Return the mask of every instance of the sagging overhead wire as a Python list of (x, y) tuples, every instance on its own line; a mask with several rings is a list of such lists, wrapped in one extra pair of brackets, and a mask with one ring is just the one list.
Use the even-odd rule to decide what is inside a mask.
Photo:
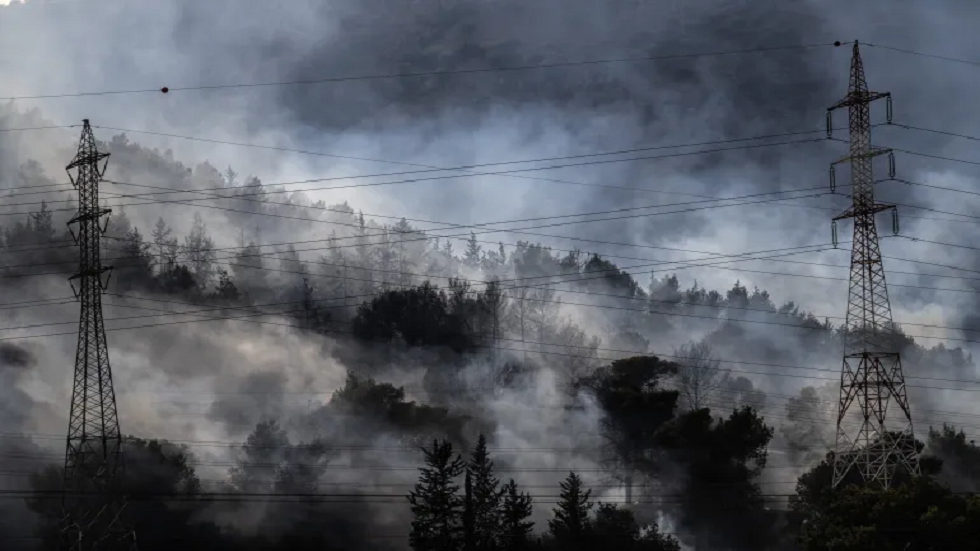
[[(823, 142), (822, 138), (730, 147), (670, 154), (554, 165), (543, 167), (534, 167), (492, 172), (473, 172), (464, 167), (453, 167), (428, 170), (395, 172), (374, 174), (337, 176), (262, 184), (262, 188), (274, 188), (261, 191), (240, 193), (248, 189), (248, 185), (236, 188), (220, 187), (197, 189), (180, 189), (117, 181), (106, 178), (107, 183), (157, 189), (162, 191), (139, 194), (126, 194), (121, 196), (129, 198), (180, 193), (203, 193), (209, 191), (233, 191), (235, 195), (216, 196), (217, 198), (245, 200), (249, 197), (291, 193), (399, 185), (482, 176), (511, 176), (518, 173), (558, 169), (579, 166), (671, 158), (775, 146)], [(320, 182), (405, 175), (465, 170), (465, 174), (447, 175), (369, 183), (332, 186), (303, 189), (273, 189), (280, 187)], [(715, 199), (709, 196), (625, 186), (618, 186), (541, 178), (535, 180), (571, 185), (690, 196)], [(468, 165), (471, 166), (490, 166), (536, 162), (533, 160)], [(263, 201), (267, 204), (291, 206), (295, 208), (312, 208), (308, 206), (292, 203), (279, 203)], [(42, 201), (22, 203), (9, 203), (5, 207), (41, 205)], [(605, 154), (571, 156), (570, 158), (584, 158)], [(40, 187), (67, 186), (71, 184), (48, 184)], [(14, 215), (27, 213), (0, 213), (0, 215)], [(666, 146), (671, 148), (684, 146)]]
[(974, 66), (980, 66), (980, 62), (961, 58), (921, 52), (906, 48), (902, 48), (881, 44), (862, 42), (862, 45), (874, 48), (891, 51), (913, 56), (947, 61)]
[(309, 85), (349, 82), (473, 74), (522, 71), (563, 68), (582, 66), (670, 60), (739, 55), (780, 51), (804, 50), (835, 46), (835, 43), (815, 43), (809, 44), (763, 47), (718, 51), (595, 59), (508, 66), (502, 67), (446, 70), (359, 75), (327, 76), (318, 78), (283, 81), (251, 82), (206, 85), (166, 86), (154, 88), (108, 90), (52, 94), (34, 94), (0, 97), (0, 100), (28, 100), (139, 94), (181, 92)]
[[(608, 276), (607, 270), (598, 270), (593, 273), (601, 273), (598, 277), (587, 278), (578, 276), (593, 272), (588, 271), (569, 275), (562, 277), (572, 277), (576, 279), (565, 280), (551, 276), (539, 276), (530, 278), (497, 279), (496, 283), (516, 282), (515, 288), (520, 287), (519, 283), (532, 279), (548, 279), (543, 285), (551, 286), (556, 284), (569, 283), (591, 279), (600, 279)], [(655, 271), (674, 271), (682, 269), (697, 267), (706, 267), (720, 262), (704, 264), (690, 264), (689, 263), (707, 259), (693, 259), (689, 260), (669, 261), (656, 261), (657, 265), (664, 264), (688, 264), (683, 266), (674, 266), (666, 268), (660, 267)], [(226, 259), (216, 259), (217, 264), (226, 265), (233, 268), (238, 267), (276, 272), (293, 273), (299, 275), (307, 275), (306, 272), (262, 267), (255, 267), (250, 265), (221, 262)], [(379, 270), (371, 269), (370, 272), (382, 272), (386, 274), (405, 275), (430, 279), (434, 278), (457, 279), (450, 276), (443, 276), (432, 274), (425, 274), (392, 270)], [(729, 258), (722, 257), (721, 263), (757, 260), (769, 260), (769, 257), (752, 257), (746, 258), (742, 255), (733, 255)], [(609, 293), (601, 293), (589, 291), (569, 290), (562, 289), (561, 292), (586, 295), (605, 296), (622, 299), (622, 296)], [(932, 324), (918, 324), (912, 323), (905, 325), (919, 326), (937, 329), (968, 331), (970, 329), (939, 326)], [(333, 278), (356, 281), (375, 281), (363, 278), (325, 275), (313, 275), (313, 277)], [(589, 307), (636, 310), (636, 308), (626, 308), (608, 305), (584, 304), (578, 306)], [(304, 262), (304, 264), (321, 264), (341, 268), (341, 264), (326, 262)], [(460, 279), (461, 281), (483, 285), (489, 284), (489, 280), (472, 280)], [(962, 268), (937, 264), (923, 261), (924, 264), (940, 266), (952, 269), (959, 269), (971, 271), (977, 271)], [(686, 304), (682, 301), (658, 301), (646, 298), (645, 302), (665, 302)], [(742, 310), (757, 311), (765, 313), (773, 313), (766, 310), (746, 308), (735, 308)], [(274, 252), (265, 254), (247, 255), (251, 257), (266, 257), (273, 256)], [(373, 295), (358, 295), (347, 297), (352, 299), (369, 298)], [(923, 338), (942, 338), (952, 340), (958, 340), (954, 338), (927, 336), (917, 336)], [(800, 275), (800, 277), (818, 277), (804, 274), (780, 274), (784, 275)], [(800, 262), (806, 264), (833, 266), (825, 264), (808, 262)], [(256, 305), (259, 306), (282, 305), (288, 303), (273, 303), (266, 305)], [(818, 316), (820, 317), (841, 319), (837, 316)], [(844, 280), (844, 278), (833, 278), (821, 277), (825, 279)], [(643, 266), (623, 267), (624, 270)], [(5, 329), (23, 329), (28, 327), (18, 327)], [(913, 262), (920, 262), (908, 259), (898, 259)], [(400, 284), (391, 283), (397, 286), (411, 286)], [(47, 264), (58, 264), (66, 262), (53, 262)], [(523, 287), (533, 287), (542, 285), (528, 285)], [(712, 258), (708, 260), (718, 260), (717, 256)], [(693, 306), (708, 306), (706, 305), (693, 304)], [(724, 306), (717, 306), (718, 309), (724, 309)], [(55, 324), (43, 324), (38, 326), (49, 325), (59, 325)], [(123, 256), (114, 260), (123, 260)], [(910, 272), (913, 275), (923, 275)], [(540, 299), (527, 299), (535, 301)], [(815, 252), (813, 251), (801, 251), (805, 252)], [(31, 266), (28, 264), (20, 266)], [(847, 266), (836, 266), (845, 268)], [(574, 304), (567, 302), (563, 304)], [(185, 314), (192, 314), (192, 311)], [(473, 293), (479, 291), (469, 291)]]
[[(609, 352), (619, 355), (616, 357), (600, 357), (594, 354), (577, 354), (545, 350), (533, 350), (535, 354), (587, 359), (598, 361), (610, 361), (630, 356), (645, 355), (644, 351), (614, 349), (564, 343), (553, 343), (511, 338), (498, 337), (497, 341), (509, 341), (522, 344), (522, 348), (510, 348), (493, 345), (473, 344), (473, 348), (503, 351), (526, 352), (525, 345), (549, 346), (566, 349), (586, 349), (595, 352)], [(134, 330), (207, 321), (237, 321), (251, 318), (275, 315), (279, 316), (306, 312), (302, 308), (287, 311), (251, 313), (238, 316), (208, 316), (201, 319), (176, 321), (108, 328), (106, 332)], [(835, 373), (840, 370), (822, 368), (733, 360), (721, 357), (721, 361), (727, 363)], [(837, 377), (820, 377), (778, 372), (759, 372), (719, 368), (719, 370), (736, 373), (818, 380), (836, 381)], [(908, 376), (907, 379), (960, 383), (961, 384), (980, 384), (980, 380), (971, 380)], [(980, 392), (980, 387), (973, 388), (953, 387), (936, 387), (917, 385), (905, 385), (912, 388), (968, 392)], [(0, 340), (8, 340), (65, 336), (74, 336), (77, 332), (62, 332), (42, 335), (34, 335), (23, 337), (7, 337)], [(296, 329), (298, 325), (291, 323), (269, 322), (257, 322), (268, 325), (274, 325)], [(326, 332), (342, 334), (352, 334), (350, 330), (327, 328)], [(705, 317), (680, 313), (654, 312), (650, 313), (669, 315), (678, 315), (688, 317)], [(694, 359), (673, 355), (657, 354), (658, 357), (670, 359)], [(243, 307), (211, 308), (211, 310), (235, 310)], [(798, 328), (804, 328), (798, 325), (782, 324), (774, 323), (770, 325), (786, 325)], [(203, 315), (191, 312), (182, 315)], [(153, 316), (133, 316), (146, 318)]]

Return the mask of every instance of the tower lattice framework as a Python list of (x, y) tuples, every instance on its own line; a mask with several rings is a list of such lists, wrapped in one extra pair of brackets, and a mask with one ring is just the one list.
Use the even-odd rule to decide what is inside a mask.
[(62, 548), (74, 551), (121, 549), (135, 550), (135, 533), (119, 520), (124, 504), (120, 490), (123, 471), (122, 442), (103, 319), (101, 297), (104, 290), (103, 278), (110, 269), (101, 265), (100, 240), (106, 228), (101, 222), (111, 211), (99, 207), (98, 187), (105, 170), (109, 154), (98, 151), (90, 123), (86, 118), (76, 156), (66, 168), (78, 193), (78, 213), (68, 222), (79, 248), (79, 271), (69, 279), (81, 304), (64, 472)]
[[(897, 233), (897, 211), (895, 206), (874, 201), (873, 158), (885, 154), (889, 156), (890, 174), (894, 176), (894, 159), (891, 150), (871, 146), (870, 102), (886, 98), (889, 123), (891, 119), (891, 93), (872, 92), (868, 89), (858, 43), (854, 42), (848, 94), (827, 110), (828, 136), (831, 132), (831, 112), (846, 107), (849, 113), (850, 155), (834, 163), (850, 162), (853, 204), (834, 219), (834, 235), (836, 243), (836, 221), (848, 218), (853, 219), (854, 229), (851, 253), (849, 292), (844, 335), (844, 352), (837, 423), (833, 484), (837, 485), (855, 469), (866, 483), (889, 487), (898, 468), (918, 475), (919, 468), (911, 415), (898, 347), (897, 331), (893, 323), (875, 220), (876, 213), (891, 209)], [(888, 408), (892, 402), (898, 407), (888, 422)]]

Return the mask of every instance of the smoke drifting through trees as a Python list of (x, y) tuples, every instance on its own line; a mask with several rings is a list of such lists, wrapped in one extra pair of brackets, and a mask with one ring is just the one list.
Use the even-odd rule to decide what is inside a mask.
[[(797, 473), (821, 460), (827, 449), (817, 437), (833, 413), (820, 387), (788, 386), (752, 374), (744, 362), (793, 364), (802, 348), (812, 357), (834, 357), (839, 339), (834, 323), (819, 321), (791, 302), (777, 308), (768, 293), (736, 284), (724, 293), (683, 286), (677, 275), (651, 276), (647, 287), (607, 258), (525, 242), (492, 245), (476, 237), (436, 238), (402, 219), (393, 225), (377, 222), (346, 205), (320, 205), (320, 219), (336, 223), (328, 239), (269, 243), (262, 237), (275, 231), (247, 225), (277, 223), (277, 217), (243, 218), (217, 223), (196, 215), (183, 235), (169, 219), (179, 207), (160, 204), (138, 219), (125, 208), (111, 220), (105, 246), (116, 269), (109, 317), (205, 327), (212, 323), (236, 334), (274, 322), (311, 347), (303, 354), (336, 373), (334, 394), (325, 403), (286, 399), (318, 379), (316, 369), (297, 381), (291, 373), (296, 350), (288, 350), (267, 368), (241, 375), (220, 366), (197, 373), (167, 362), (146, 375), (173, 381), (216, 378), (221, 384), (204, 414), (214, 422), (212, 436), (187, 443), (134, 439), (127, 441), (133, 499), (130, 510), (140, 532), (148, 548), (190, 538), (220, 546), (263, 549), (286, 545), (398, 549), (415, 540), (419, 548), (438, 548), (442, 541), (490, 541), (479, 534), (512, 534), (511, 540), (560, 547), (564, 527), (542, 534), (548, 507), (532, 507), (535, 495), (557, 492), (562, 471), (581, 471), (576, 483), (595, 488), (595, 498), (626, 500), (626, 510), (599, 503), (573, 527), (639, 549), (670, 549), (679, 544), (746, 549), (793, 544), (798, 525), (765, 495), (787, 493), (785, 471), (766, 471), (770, 443)], [(9, 275), (29, 275), (74, 258), (59, 227), (67, 213), (43, 204), (3, 234)], [(438, 491), (414, 515), (416, 523), (443, 522), (443, 529), (426, 528), (410, 540), (410, 506), (377, 503), (374, 493), (402, 495), (422, 457), (412, 450), (435, 439), (447, 439), (428, 461), (446, 460), (449, 442), (470, 454), (470, 501), (450, 460)], [(203, 166), (189, 173), (171, 160), (117, 137), (105, 144), (126, 163), (136, 154), (181, 177), (178, 186), (221, 186), (228, 195), (266, 189), (261, 182)], [(973, 361), (960, 350), (922, 348), (907, 338), (904, 353), (915, 366), (938, 362), (963, 372)], [(953, 479), (972, 479), (968, 465), (954, 460), (977, 452), (953, 431), (931, 437), (930, 448), (954, 461)], [(364, 495), (353, 504), (289, 503), (264, 496), (310, 494)], [(502, 494), (487, 476), (487, 446), (508, 449), (494, 464), (514, 475)], [(255, 213), (309, 217), (311, 211), (289, 201), (250, 203)], [(47, 500), (29, 501), (43, 542), (56, 515)], [(54, 467), (30, 479), (30, 489), (56, 489), (60, 475)], [(27, 368), (31, 355), (13, 346), (1, 354), (12, 367)], [(637, 356), (691, 337), (698, 338), (661, 359)], [(241, 228), (231, 243), (217, 241), (212, 229), (231, 222)], [(126, 357), (133, 341), (111, 339), (115, 354)], [(37, 168), (20, 185), (50, 182)], [(29, 445), (21, 452), (37, 459), (50, 452)], [(249, 322), (201, 321), (216, 317), (239, 317)], [(26, 475), (32, 468), (12, 460), (12, 468)], [(173, 346), (190, 341), (177, 332)]]
[[(207, 153), (171, 139), (172, 154), (99, 129), (117, 164), (109, 176), (116, 181), (239, 196), (237, 200), (207, 200), (195, 193), (150, 196), (162, 203), (116, 209), (105, 246), (116, 267), (107, 307), (125, 431), (143, 438), (127, 441), (134, 492), (192, 495), (187, 501), (132, 499), (145, 547), (191, 542), (214, 548), (405, 549), (412, 518), (406, 495), (434, 438), (449, 440), (467, 458), (483, 432), (502, 480), (513, 478), (511, 529), (535, 541), (546, 533), (554, 496), (571, 470), (592, 493), (591, 527), (628, 548), (635, 526), (653, 526), (697, 550), (791, 549), (798, 534), (814, 550), (846, 519), (878, 539), (854, 540), (851, 548), (905, 548), (894, 529), (923, 525), (917, 503), (934, 503), (954, 519), (969, 503), (928, 487), (893, 496), (901, 515), (871, 517), (865, 496), (827, 506), (820, 466), (800, 491), (809, 502), (787, 514), (783, 497), (827, 452), (820, 439), (834, 416), (835, 389), (822, 372), (774, 366), (840, 367), (835, 301), (845, 292), (816, 280), (686, 267), (693, 255), (533, 236), (430, 229), (439, 225), (360, 214), (374, 212), (465, 223), (634, 207), (641, 193), (579, 189), (539, 181), (487, 179), (387, 187), (384, 194), (290, 193), (267, 182), (350, 174), (353, 163), (333, 158), (323, 164), (217, 147)], [(815, 128), (829, 99), (840, 95), (842, 67), (830, 53), (790, 54), (502, 76), (464, 81), (441, 78), (370, 86), (293, 89), (192, 98), (150, 108), (134, 99), (44, 106), (52, 121), (75, 121), (81, 111), (97, 122), (240, 141), (250, 134), (259, 142), (453, 166)], [(505, 3), (414, 3), (412, 7), (314, 3), (289, 10), (267, 3), (233, 6), (263, 25), (240, 25), (221, 2), (137, 6), (65, 2), (42, 20), (10, 19), (5, 61), (28, 76), (39, 67), (60, 80), (24, 77), (23, 90), (65, 89), (58, 66), (14, 57), (34, 31), (66, 60), (77, 53), (73, 34), (60, 32), (85, 17), (102, 17), (101, 50), (83, 54), (112, 68), (127, 67), (133, 82), (158, 81), (161, 66), (175, 82), (269, 80), (269, 75), (308, 76), (516, 64), (606, 54), (693, 51), (800, 42), (809, 31), (903, 43), (876, 19), (845, 29), (814, 8), (704, 2), (668, 18), (659, 6), (561, 3), (562, 22), (551, 19), (558, 5)], [(65, 378), (72, 347), (55, 338), (13, 341), (37, 361), (3, 367), (0, 406), (7, 434), (0, 438), (5, 489), (46, 488), (43, 477), (28, 479), (39, 463), (59, 464)], [(826, 223), (823, 210), (739, 209), (576, 226), (555, 235), (730, 253), (807, 244)], [(549, 177), (722, 196), (805, 186), (840, 152), (831, 144), (790, 152), (762, 147), (746, 156), (730, 153)], [(77, 314), (61, 275), (13, 277), (71, 269), (77, 258), (61, 228), (73, 206), (63, 192), (11, 200), (51, 200), (5, 217), (3, 302), (50, 299), (50, 306), (6, 310), (9, 326), (65, 322), (34, 333), (70, 332)], [(920, 439), (947, 462), (937, 476), (957, 488), (972, 488), (972, 438), (957, 431), (926, 434), (948, 421), (969, 431), (969, 417), (941, 413), (971, 411), (960, 393), (913, 387), (911, 399)], [(9, 189), (60, 183), (65, 154), (55, 134), (0, 136), (0, 174)], [(909, 337), (901, 350), (910, 375), (955, 379), (977, 377), (968, 352)], [(691, 341), (708, 345), (728, 378), (693, 409), (680, 397), (686, 360), (674, 349)], [(45, 533), (43, 505), (3, 498), (2, 536), (28, 547)], [(879, 57), (874, 82), (915, 97), (910, 81), (947, 82), (934, 66), (889, 65)], [(358, 494), (343, 503), (288, 503), (247, 499), (247, 486), (278, 494), (293, 483), (322, 493)], [(899, 287), (892, 299), (909, 308), (960, 301), (965, 295)], [(118, 44), (150, 43), (163, 36), (176, 56), (148, 63)], [(827, 276), (831, 268), (745, 262), (727, 267)], [(4, 105), (1, 127), (44, 126), (41, 115)], [(937, 523), (936, 544), (977, 541), (957, 526)], [(902, 185), (884, 192), (928, 206), (940, 200)], [(951, 109), (935, 118), (963, 130), (972, 116)], [(796, 512), (814, 513), (826, 505), (823, 528), (803, 524)], [(38, 17), (29, 5), (0, 10), (0, 17)], [(913, 275), (900, 281), (931, 288), (951, 283)], [(904, 160), (901, 166), (929, 181), (942, 176)], [(119, 83), (118, 76), (85, 74), (92, 87)], [(967, 326), (932, 312), (914, 321)], [(910, 235), (928, 235), (934, 227), (918, 221), (905, 225)], [(154, 190), (107, 184), (106, 193), (135, 194)], [(918, 105), (936, 107), (931, 84)], [(525, 520), (523, 494), (534, 503), (532, 521)], [(637, 422), (634, 412), (656, 413), (655, 422)], [(127, 325), (185, 323), (126, 331)], [(646, 367), (624, 373), (617, 360)], [(557, 36), (577, 28), (575, 45)], [(238, 502), (219, 501), (214, 493), (236, 494)], [(615, 511), (597, 501), (626, 500)], [(393, 505), (367, 496), (394, 494)], [(618, 269), (668, 259), (657, 267)], [(889, 6), (901, 18), (914, 8)], [(189, 205), (223, 205), (238, 213)], [(421, 34), (427, 51), (411, 47)], [(798, 260), (832, 263), (830, 256)]]
[[(484, 541), (479, 534), (513, 534), (512, 540), (559, 547), (564, 527), (548, 535), (527, 528), (548, 526), (546, 507), (531, 508), (535, 495), (556, 492), (562, 471), (578, 469), (589, 480), (568, 479), (595, 488), (595, 498), (626, 500), (625, 510), (600, 503), (573, 528), (644, 549), (670, 549), (679, 544), (757, 549), (766, 544), (794, 545), (794, 523), (764, 496), (792, 479), (766, 468), (770, 442), (798, 473), (821, 459), (827, 450), (816, 437), (833, 413), (819, 387), (796, 386), (798, 396), (783, 394), (790, 388), (753, 375), (743, 362), (792, 363), (797, 357), (781, 340), (809, 350), (812, 357), (833, 356), (839, 338), (834, 325), (816, 319), (791, 302), (776, 308), (767, 292), (736, 284), (723, 294), (694, 285), (685, 291), (676, 275), (652, 276), (646, 288), (608, 259), (526, 242), (513, 245), (483, 243), (476, 237), (432, 238), (406, 221), (381, 224), (343, 204), (322, 209), (321, 219), (339, 223), (328, 239), (270, 245), (245, 222), (277, 218), (244, 219), (235, 244), (217, 242), (203, 216), (196, 216), (183, 236), (167, 219), (176, 207), (154, 206), (145, 228), (125, 208), (110, 221), (106, 250), (116, 268), (109, 319), (147, 316), (150, 323), (218, 324), (234, 334), (272, 322), (315, 347), (306, 353), (339, 373), (331, 399), (299, 406), (289, 399), (293, 350), (266, 369), (238, 376), (222, 367), (195, 374), (183, 366), (163, 364), (152, 377), (168, 380), (214, 378), (223, 381), (205, 413), (214, 423), (213, 436), (190, 443), (130, 439), (126, 454), (133, 463), (131, 516), (154, 525), (136, 525), (150, 547), (189, 538), (229, 547), (272, 548), (282, 545), (399, 549), (412, 540), (422, 549), (462, 541), (465, 503), (472, 541)], [(4, 259), (11, 275), (29, 275), (74, 258), (59, 227), (64, 211), (43, 204), (4, 233)], [(414, 515), (416, 523), (442, 522), (442, 529), (426, 528), (409, 539), (410, 507), (377, 503), (374, 493), (401, 495), (423, 457), (413, 450), (435, 439), (448, 439), (429, 451), (430, 468), (448, 470)], [(973, 360), (958, 350), (923, 349), (907, 338), (905, 355), (915, 364), (940, 363), (964, 370)], [(976, 453), (954, 431), (933, 436), (929, 447), (951, 458)], [(207, 173), (232, 196), (245, 188), (230, 169), (223, 175), (203, 164), (183, 182), (189, 189)], [(289, 503), (263, 496), (308, 494), (364, 495), (353, 504)], [(175, 163), (117, 138), (106, 144), (124, 159), (137, 152), (176, 174), (189, 174)], [(512, 448), (493, 463), (515, 479), (501, 490), (487, 479), (487, 447)], [(449, 442), (470, 454), (470, 502), (449, 454)], [(37, 515), (39, 541), (50, 536), (51, 502), (34, 498), (28, 508)], [(57, 489), (58, 469), (53, 467), (29, 480), (33, 489)], [(638, 356), (693, 335), (699, 338), (661, 359)], [(287, 205), (253, 204), (254, 211), (280, 215), (309, 210)], [(32, 363), (22, 348), (9, 348), (2, 354), (14, 368)], [(131, 343), (110, 338), (116, 354), (125, 357)], [(241, 317), (246, 323), (201, 321), (216, 317)], [(971, 477), (968, 467), (956, 466), (955, 478)], [(23, 186), (46, 181), (37, 171)], [(661, 495), (687, 496), (667, 505)], [(379, 529), (401, 537), (375, 538)], [(491, 435), (489, 443), (474, 438), (479, 432)], [(32, 458), (48, 452), (28, 446)], [(250, 190), (265, 188), (249, 178)], [(530, 450), (544, 445), (540, 459)]]

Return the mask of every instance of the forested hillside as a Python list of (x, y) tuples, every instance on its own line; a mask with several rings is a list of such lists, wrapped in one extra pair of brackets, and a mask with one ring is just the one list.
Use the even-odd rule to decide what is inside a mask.
[[(203, 162), (186, 163), (117, 134), (99, 145), (112, 155), (111, 182), (102, 185), (113, 210), (103, 241), (104, 258), (114, 267), (105, 297), (119, 399), (136, 387), (172, 388), (183, 376), (202, 384), (208, 397), (192, 422), (193, 404), (134, 401), (126, 431), (128, 510), (145, 550), (169, 549), (178, 541), (209, 549), (530, 549), (741, 550), (976, 549), (980, 502), (964, 494), (980, 485), (979, 449), (920, 385), (910, 385), (926, 477), (877, 497), (858, 486), (831, 495), (827, 454), (833, 446), (841, 349), (840, 319), (818, 318), (804, 305), (747, 284), (752, 272), (733, 274), (730, 288), (706, 289), (688, 275), (693, 267), (737, 268), (736, 259), (713, 254), (687, 260), (606, 257), (583, 248), (558, 249), (544, 236), (506, 243), (486, 226), (431, 228), (425, 222), (373, 216), (348, 203), (311, 202), (303, 194)], [(78, 254), (66, 225), (75, 208), (71, 200), (36, 200), (25, 194), (3, 222), (4, 302), (48, 301), (72, 316), (68, 282)], [(3, 530), (31, 532), (47, 543), (57, 536), (58, 502), (43, 495), (61, 487), (59, 439), (3, 439), (4, 467), (33, 475), (4, 481), (7, 490), (39, 490), (23, 505), (4, 502)], [(901, 350), (906, 372), (966, 379), (975, 370), (972, 358), (959, 349), (928, 347), (904, 336)], [(62, 181), (26, 158), (3, 176), (11, 195)], [(58, 355), (37, 349), (27, 338), (4, 349), (4, 364), (28, 366)], [(57, 426), (62, 408), (22, 397)], [(182, 439), (167, 431), (168, 423), (194, 424), (198, 437)], [(12, 370), (4, 404), (14, 404), (20, 375)], [(10, 416), (10, 432), (31, 432), (38, 425)], [(12, 310), (9, 325), (29, 327), (30, 314)], [(161, 333), (151, 342), (125, 329), (136, 326)], [(149, 362), (134, 361), (133, 350), (152, 350)], [(223, 351), (240, 359), (234, 369), (216, 355)]]

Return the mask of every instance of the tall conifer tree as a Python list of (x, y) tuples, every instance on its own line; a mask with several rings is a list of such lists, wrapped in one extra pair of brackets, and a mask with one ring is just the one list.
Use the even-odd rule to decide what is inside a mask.
[(503, 488), (503, 497), (501, 509), (501, 529), (497, 547), (502, 551), (524, 551), (531, 548), (531, 541), (534, 522), (529, 520), (532, 514), (532, 500), (528, 494), (519, 492), (517, 484), (512, 478)]
[(487, 551), (495, 548), (501, 529), (501, 508), (503, 493), (499, 480), (493, 475), (493, 463), (490, 459), (485, 438), (481, 433), (476, 447), (467, 466), (468, 472), (472, 475), (473, 491), (473, 518), (476, 550)]
[(457, 494), (459, 487), (454, 481), (464, 472), (465, 465), (461, 457), (455, 456), (451, 442), (435, 440), (431, 449), (422, 449), (425, 459), (425, 467), (420, 469), (420, 476), (414, 490), (409, 493), (408, 498), (414, 518), (409, 536), (410, 547), (415, 551), (458, 551), (461, 541), (463, 502)]
[(565, 551), (584, 549), (588, 546), (586, 542), (591, 532), (591, 522), (588, 516), (593, 504), (589, 501), (591, 490), (583, 490), (582, 479), (572, 471), (567, 478), (560, 484), (561, 490), (559, 502), (554, 510), (554, 518), (549, 521), (549, 531), (560, 550)]

